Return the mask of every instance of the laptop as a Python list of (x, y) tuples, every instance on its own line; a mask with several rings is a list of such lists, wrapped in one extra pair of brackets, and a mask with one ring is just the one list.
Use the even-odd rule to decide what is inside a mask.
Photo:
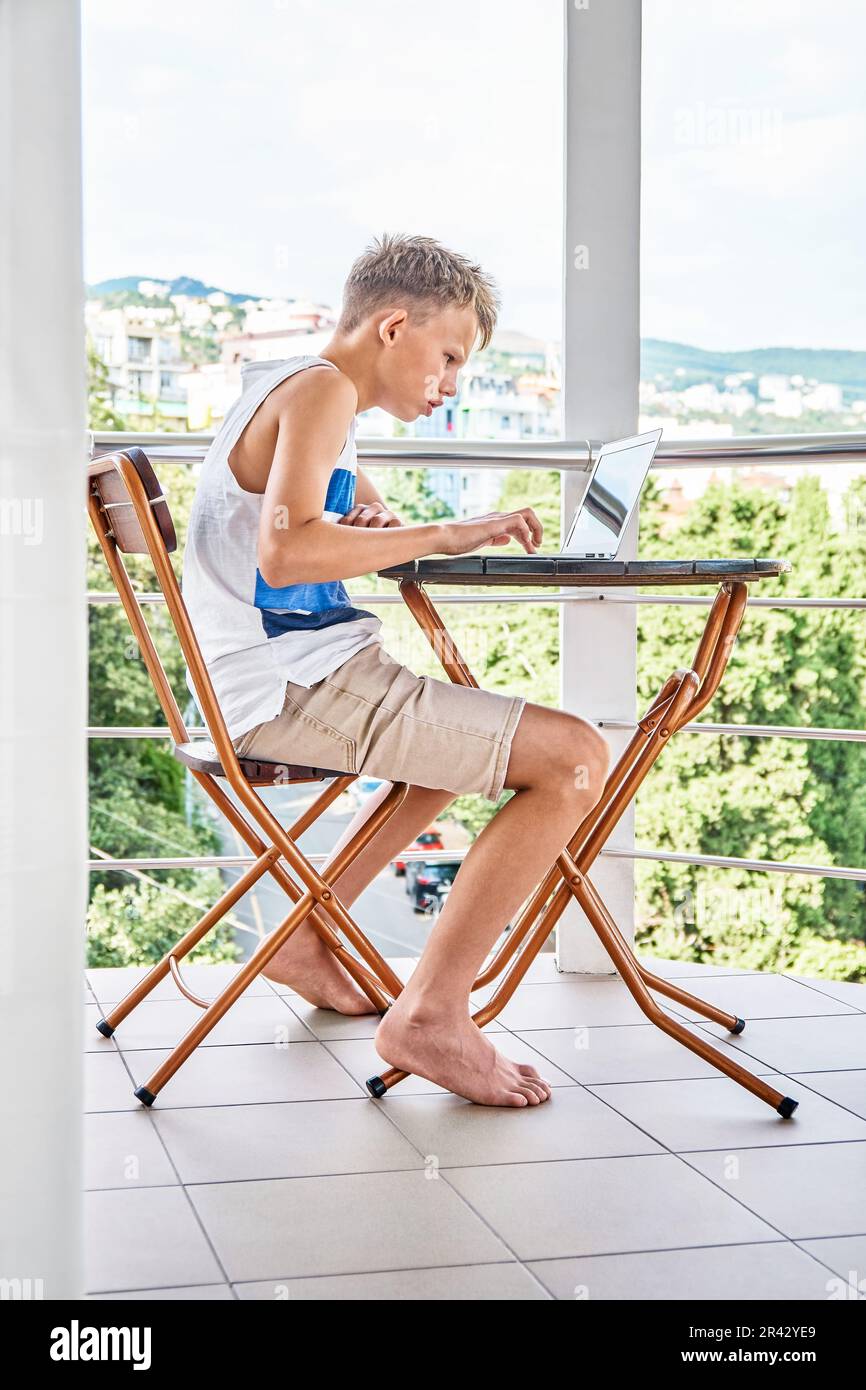
[(490, 553), (424, 558), (378, 571), (384, 578), (450, 579), (462, 583), (471, 583), (480, 576), (506, 583), (509, 577), (535, 576), (537, 583), (556, 576), (586, 573), (623, 574), (638, 567), (637, 562), (615, 562), (626, 528), (636, 506), (663, 432), (661, 427), (649, 432), (603, 443), (595, 460), (590, 463), (590, 480), (568, 526), (562, 551), (503, 556)]
[(573, 515), (562, 550), (555, 554), (538, 553), (538, 559), (592, 559), (615, 560), (627, 526), (636, 506), (663, 432), (660, 427), (653, 431), (604, 443), (591, 467), (589, 484)]

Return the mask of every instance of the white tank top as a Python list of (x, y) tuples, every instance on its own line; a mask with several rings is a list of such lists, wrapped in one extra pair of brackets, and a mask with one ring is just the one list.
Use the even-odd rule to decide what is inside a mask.
[[(282, 711), (287, 681), (307, 687), (325, 677), (365, 646), (380, 640), (381, 619), (366, 610), (354, 608), (341, 580), (270, 587), (257, 570), (257, 547), (263, 495), (243, 490), (228, 464), (228, 457), (246, 425), (271, 391), (292, 374), (318, 364), (337, 371), (335, 364), (317, 356), (305, 355), (279, 361), (248, 363), (241, 368), (242, 394), (230, 407), (205, 457), (192, 506), (183, 563), (182, 590), (189, 615), (232, 740)], [(357, 462), (354, 416), (347, 437), (330, 477), (321, 517), (334, 523), (354, 506)], [(189, 671), (186, 684), (196, 698)]]

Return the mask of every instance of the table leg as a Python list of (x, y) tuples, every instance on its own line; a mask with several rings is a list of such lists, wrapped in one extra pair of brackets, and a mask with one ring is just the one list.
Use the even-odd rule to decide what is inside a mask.
[[(650, 988), (739, 1034), (746, 1025), (743, 1019), (727, 1013), (654, 974), (639, 963), (588, 876), (589, 869), (670, 736), (696, 717), (715, 695), (727, 665), (745, 609), (748, 593), (745, 582), (727, 581), (721, 585), (713, 603), (691, 667), (679, 669), (668, 678), (609, 776), (603, 794), (525, 905), (508, 937), (472, 987), (477, 989), (499, 977), (517, 954), (500, 984), (474, 1019), (480, 1028), (497, 1016), (516, 990), (572, 895), (577, 900), (637, 1003), (651, 1021), (788, 1118), (799, 1103), (775, 1090), (663, 1011), (649, 993)], [(476, 681), (425, 590), (416, 581), (400, 581), (401, 594), (452, 682), (478, 687)], [(407, 1074), (392, 1068), (367, 1082), (371, 1093), (380, 1097)]]

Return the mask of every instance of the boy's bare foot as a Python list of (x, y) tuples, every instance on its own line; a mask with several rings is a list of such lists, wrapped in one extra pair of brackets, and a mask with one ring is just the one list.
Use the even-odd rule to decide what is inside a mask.
[(516, 1106), (536, 1105), (550, 1098), (551, 1086), (530, 1064), (518, 1064), (503, 1056), (483, 1034), (469, 1016), (458, 1020), (438, 1014), (423, 1013), (411, 1005), (402, 1004), (402, 995), (382, 1018), (375, 1035), (375, 1050), (390, 1066), (425, 1078), (456, 1094), (476, 1103), (493, 1106)]
[(261, 972), (269, 980), (289, 986), (308, 1002), (319, 1008), (331, 1009), (347, 1015), (359, 1015), (377, 1012), (370, 1000), (355, 984), (348, 973), (317, 934), (309, 922), (305, 921), (292, 934)]

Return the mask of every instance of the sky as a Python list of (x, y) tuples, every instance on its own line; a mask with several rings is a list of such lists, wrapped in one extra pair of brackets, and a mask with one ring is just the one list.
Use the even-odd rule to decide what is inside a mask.
[[(82, 0), (84, 65), (85, 273), (88, 283), (129, 273), (168, 279), (183, 273), (232, 291), (311, 299), (338, 307), (348, 267), (374, 237), (387, 230), (429, 234), (480, 262), (501, 288), (503, 327), (555, 340), (561, 332), (562, 0), (441, 0), (435, 7), (385, 0)], [(866, 218), (866, 94), (858, 70), (866, 38), (864, 0), (700, 0), (643, 0), (641, 333), (717, 350), (771, 346), (866, 348), (866, 272), (862, 251)]]

